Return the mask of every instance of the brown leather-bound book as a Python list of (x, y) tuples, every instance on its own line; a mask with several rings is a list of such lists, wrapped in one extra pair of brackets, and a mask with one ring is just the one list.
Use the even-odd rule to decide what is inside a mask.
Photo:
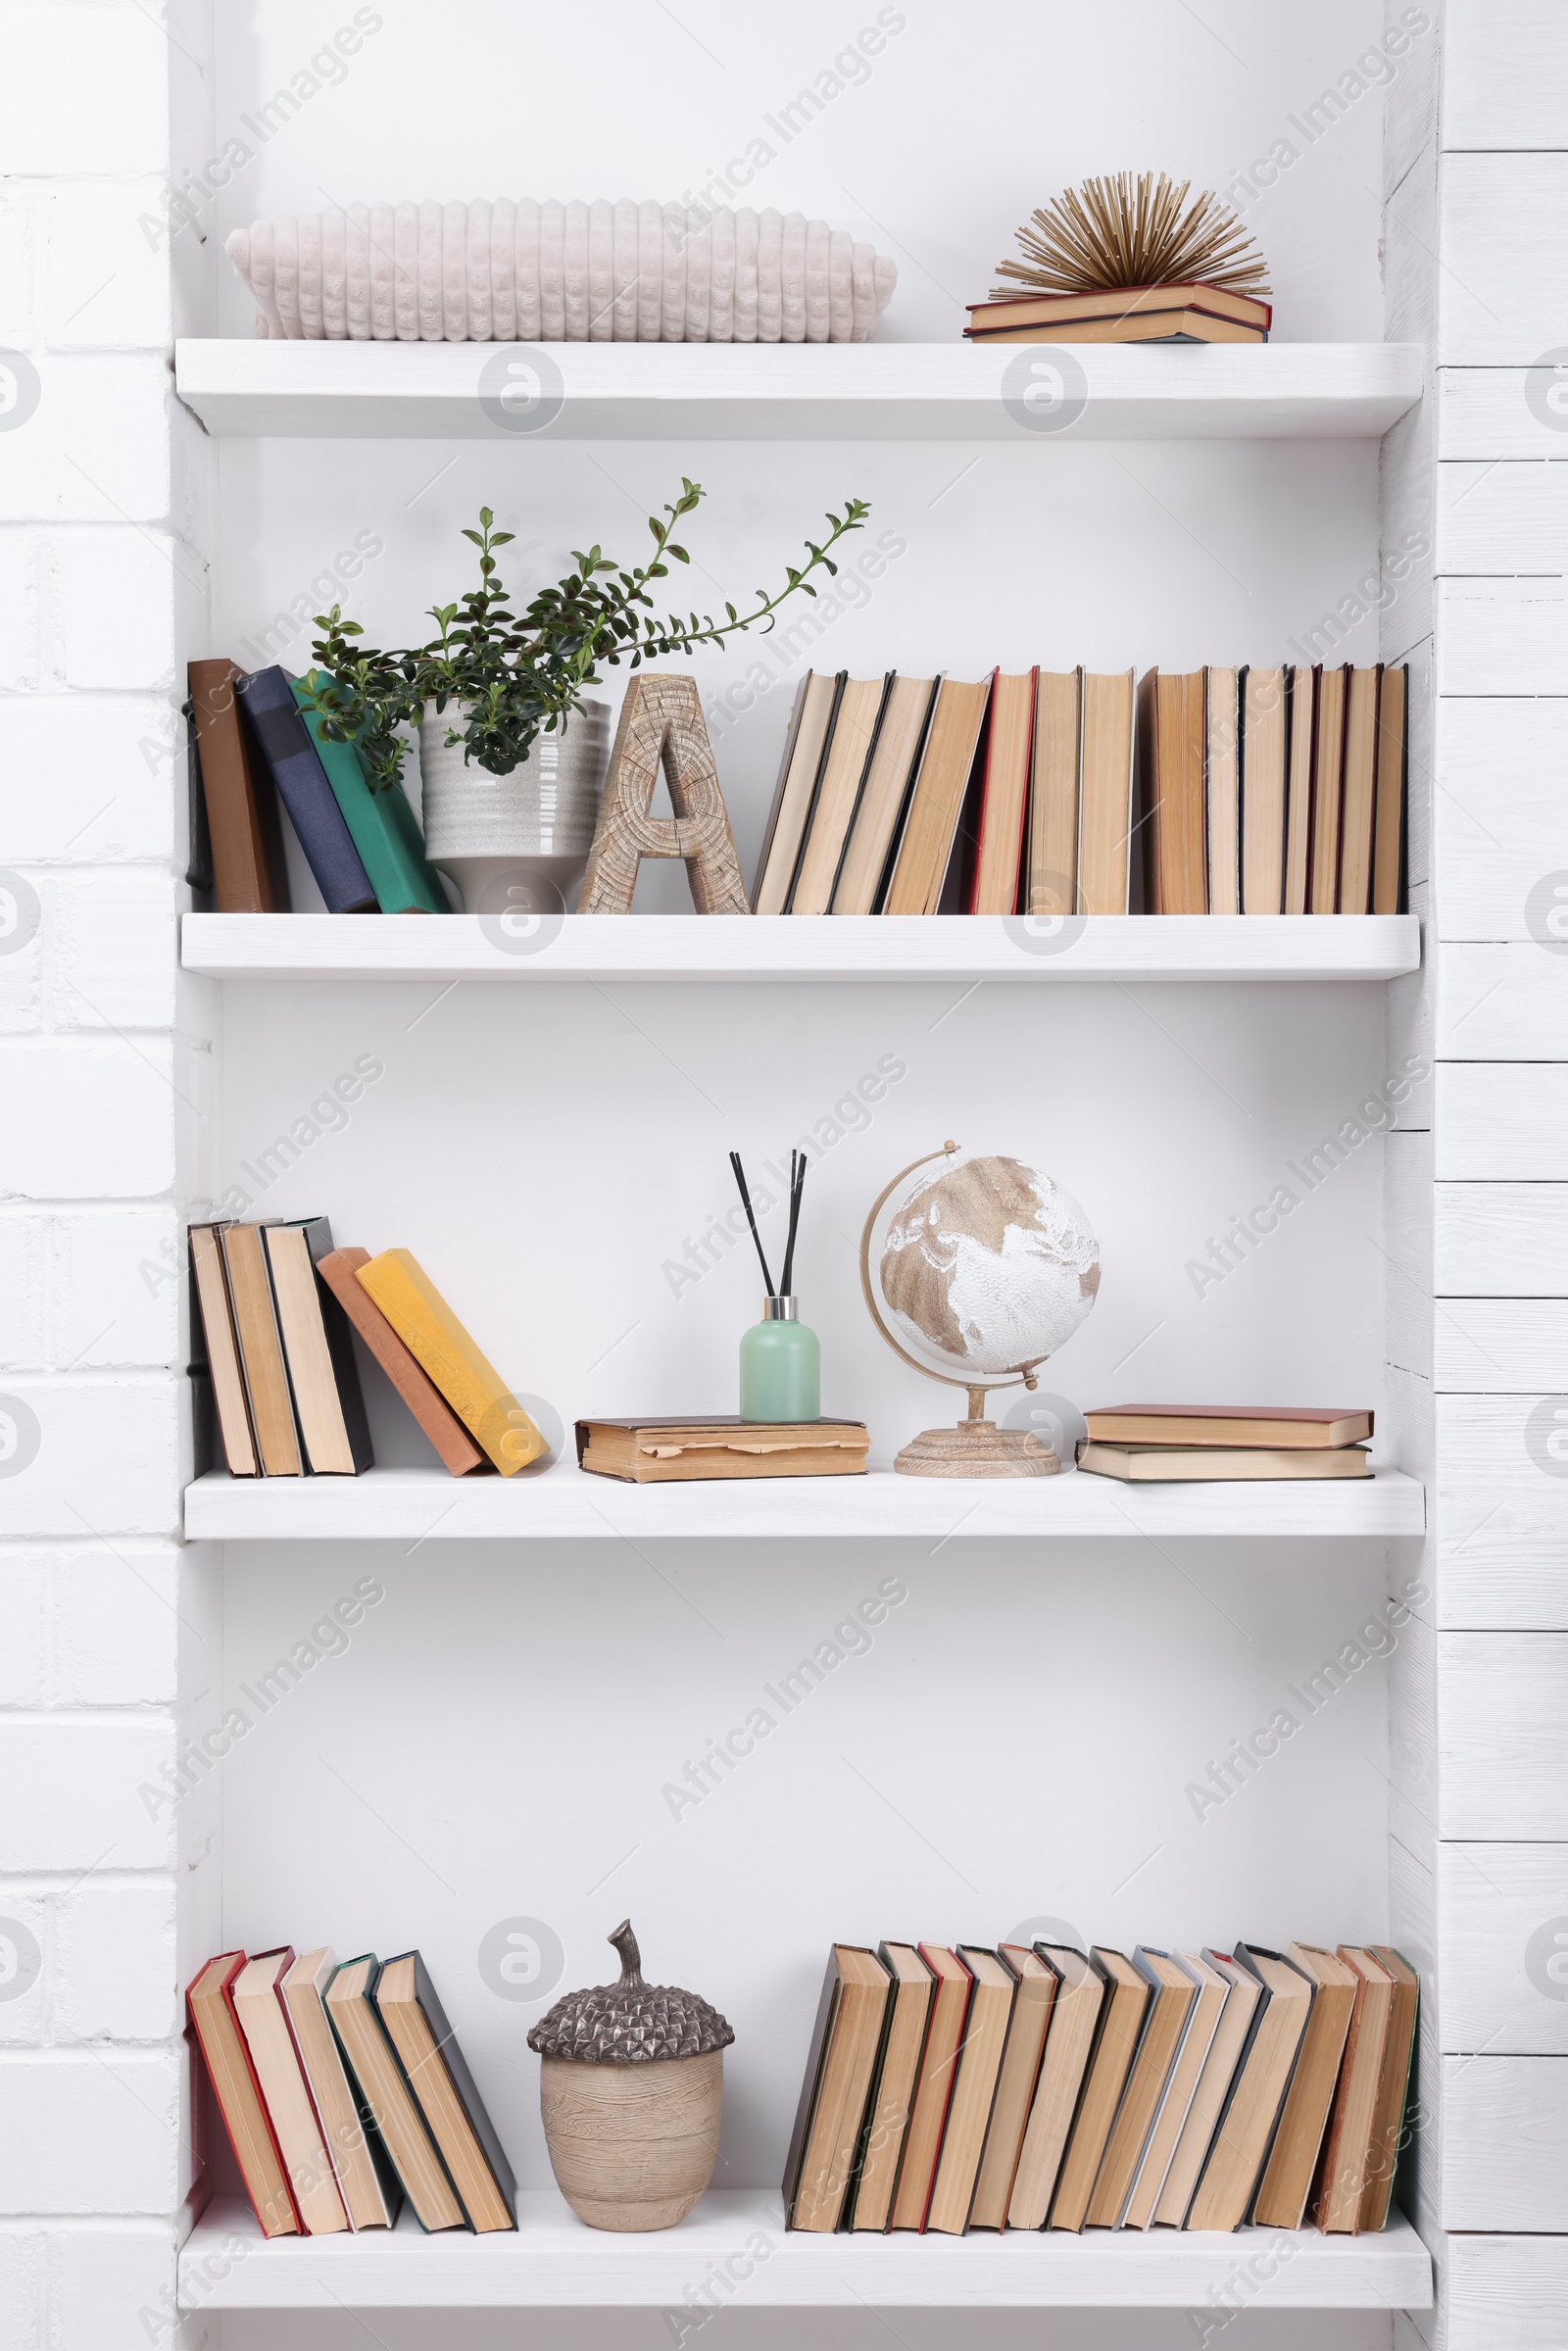
[(1351, 669), (1348, 681), (1337, 911), (1363, 915), (1371, 910), (1379, 692), (1382, 670), (1380, 665)]
[(488, 1460), (357, 1279), (358, 1268), (370, 1263), (369, 1252), (357, 1247), (332, 1250), (318, 1261), (316, 1271), (344, 1308), (348, 1319), (438, 1452), (451, 1475), (460, 1476), (488, 1469)]
[(224, 659), (190, 661), (188, 678), (212, 854), (218, 912), (290, 911), (290, 900), (277, 798), (270, 778), (256, 768), (239, 717), (234, 687), (241, 674), (232, 661)]
[(1313, 808), (1308, 912), (1317, 913), (1337, 912), (1348, 690), (1350, 668), (1347, 663), (1336, 669), (1324, 668), (1318, 676), (1313, 774)]
[(1142, 781), (1145, 839), (1147, 911), (1157, 914), (1199, 914), (1208, 912), (1205, 795), (1206, 715), (1203, 671), (1183, 675), (1150, 670), (1140, 682), (1138, 693), (1138, 760)]
[(1384, 669), (1379, 705), (1372, 910), (1379, 915), (1399, 912), (1406, 793), (1408, 669), (1403, 665)]

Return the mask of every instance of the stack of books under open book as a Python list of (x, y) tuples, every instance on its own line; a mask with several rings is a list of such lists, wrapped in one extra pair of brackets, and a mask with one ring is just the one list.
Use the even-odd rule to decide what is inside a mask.
[(751, 902), (756, 914), (1163, 914), (1397, 913), (1403, 903), (1406, 673), (1402, 668), (1293, 666), (1109, 673), (1036, 669), (971, 682), (890, 673), (876, 680), (808, 672), (797, 695)]
[(983, 344), (1184, 342), (1259, 344), (1267, 341), (1272, 320), (1272, 305), (1252, 295), (1193, 280), (1150, 286), (1000, 294), (983, 303), (967, 306), (970, 319), (964, 338)]
[(339, 1965), (325, 1946), (299, 1956), (283, 1946), (252, 1957), (233, 1951), (212, 1959), (187, 1990), (187, 2011), (246, 2189), (265, 2236), (336, 2233), (392, 2227), (405, 2196), (422, 2229), (511, 2230), (516, 2227), (514, 2177), (417, 1951), (381, 1963), (368, 1954)]
[(351, 1328), (387, 1376), (453, 1476), (495, 1469), (511, 1476), (549, 1451), (544, 1438), (408, 1249), (335, 1249), (326, 1217), (296, 1220), (225, 1221), (190, 1226), (192, 1275), (218, 1428), (227, 1468), (233, 1476), (359, 1475), (373, 1463)]
[(1239, 1942), (1233, 1952), (1078, 1949), (1041, 1943), (991, 1948), (883, 1942), (878, 1949), (839, 1945), (831, 1953), (782, 2187), (789, 2227), (815, 2231), (1137, 2229), (1235, 2229), (1243, 2224), (1352, 2233), (1385, 2226), (1402, 2131), (1418, 2000), (1418, 1979), (1399, 1953), (1384, 1946), (1324, 1948), (1294, 1941), (1285, 1955)]
[(1366, 1448), (1375, 1425), (1371, 1409), (1131, 1404), (1086, 1411), (1088, 1438), (1076, 1446), (1079, 1470), (1131, 1482), (1198, 1482), (1364, 1478), (1373, 1475)]

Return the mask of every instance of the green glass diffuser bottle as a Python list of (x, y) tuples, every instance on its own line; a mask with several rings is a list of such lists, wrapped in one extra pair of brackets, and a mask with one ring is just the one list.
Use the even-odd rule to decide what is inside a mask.
[(804, 1153), (792, 1152), (790, 1218), (782, 1285), (776, 1292), (762, 1249), (739, 1154), (731, 1151), (731, 1161), (761, 1266), (766, 1291), (761, 1321), (744, 1333), (740, 1347), (739, 1413), (744, 1422), (814, 1422), (820, 1415), (820, 1352), (816, 1335), (798, 1319), (798, 1302), (791, 1290), (795, 1245), (807, 1161)]

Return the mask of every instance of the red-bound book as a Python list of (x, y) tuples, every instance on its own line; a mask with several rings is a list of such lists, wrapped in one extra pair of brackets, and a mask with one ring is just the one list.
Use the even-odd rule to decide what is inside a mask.
[(280, 2151), (245, 2039), (233, 2010), (233, 1984), (246, 1964), (244, 1952), (229, 1952), (211, 1959), (186, 1990), (187, 2011), (247, 2191), (265, 2237), (303, 2232)]
[(1038, 672), (1037, 668), (1013, 676), (994, 670), (978, 836), (966, 910), (973, 914), (1009, 915), (1016, 910), (1027, 804)]
[(973, 1973), (956, 1951), (922, 1943), (916, 1949), (937, 1980), (890, 2224), (890, 2228), (925, 2229), (974, 1984)]

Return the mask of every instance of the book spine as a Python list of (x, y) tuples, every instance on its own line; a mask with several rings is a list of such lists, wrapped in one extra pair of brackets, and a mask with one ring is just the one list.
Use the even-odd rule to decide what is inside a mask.
[(240, 684), (240, 699), (259, 752), (292, 822), (304, 855), (330, 913), (377, 910), (374, 893), (280, 668), (258, 672)]

